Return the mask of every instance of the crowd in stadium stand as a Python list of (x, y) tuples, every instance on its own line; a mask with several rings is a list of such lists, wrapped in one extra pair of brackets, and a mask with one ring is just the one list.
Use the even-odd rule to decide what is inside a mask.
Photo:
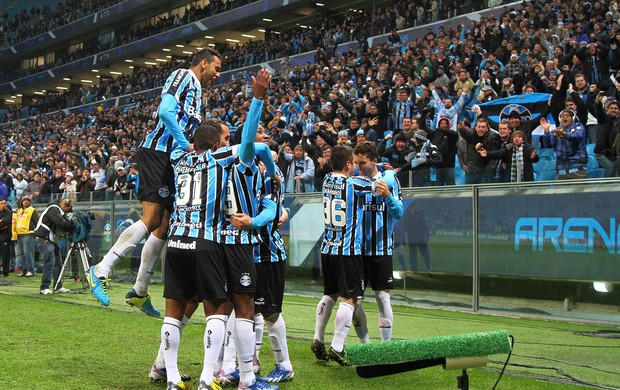
[[(387, 44), (340, 53), (319, 45), (313, 63), (295, 67), (284, 56), (282, 73), (276, 75), (262, 122), (269, 131), (271, 147), (281, 154), (282, 171), (301, 178), (287, 183), (288, 191), (313, 191), (329, 168), (330, 146), (367, 140), (376, 142), (385, 163), (398, 170), (404, 186), (444, 185), (458, 183), (459, 172), (466, 177), (465, 183), (531, 180), (551, 170), (554, 178), (596, 170), (603, 176), (618, 176), (616, 157), (620, 151), (620, 128), (616, 72), (620, 65), (618, 6), (617, 1), (588, 3), (555, 0), (506, 9), (500, 18), (484, 18), (471, 24), (439, 29), (414, 42), (405, 42), (394, 30)], [(15, 182), (31, 182), (38, 171), (47, 182), (42, 193), (60, 193), (59, 182), (69, 170), (75, 178), (87, 178), (81, 174), (96, 165), (106, 172), (97, 196), (109, 199), (125, 197), (113, 188), (120, 164), (128, 172), (132, 165), (132, 151), (155, 122), (158, 100), (135, 96), (127, 107), (99, 109), (91, 114), (41, 114), (6, 125), (1, 137), (3, 181), (19, 195)], [(522, 123), (516, 114), (501, 126), (491, 122), (493, 129), (485, 132), (480, 103), (531, 91), (553, 94), (548, 107), (559, 127), (567, 129), (570, 135), (544, 132), (539, 141), (532, 136), (532, 123)], [(220, 117), (234, 131), (242, 127), (252, 94), (247, 82), (249, 74), (239, 71), (234, 82), (210, 88), (202, 117)], [(71, 105), (83, 103), (84, 96), (90, 94), (95, 102), (101, 97), (160, 86), (172, 69), (182, 65), (170, 62), (159, 68), (145, 68), (98, 87), (83, 87)], [(559, 145), (581, 131), (584, 136), (571, 147), (571, 157)], [(517, 154), (511, 133), (519, 134), (528, 152)], [(576, 112), (565, 126), (560, 122), (566, 106)], [(529, 152), (529, 144), (534, 142), (543, 164)], [(82, 197), (89, 200), (90, 186)]]
[[(413, 1), (398, 0), (383, 8), (361, 12), (351, 11), (344, 14), (327, 15), (311, 23), (304, 29), (297, 27), (282, 31), (278, 34), (272, 33), (267, 40), (252, 40), (242, 45), (216, 44), (216, 48), (222, 55), (223, 63), (222, 70), (229, 70), (308, 51), (320, 46), (333, 51), (338, 44), (349, 41), (364, 40), (369, 37), (385, 33), (395, 29), (402, 29), (437, 21), (440, 15), (453, 16), (461, 13), (460, 2), (456, 1), (421, 0)], [(57, 52), (53, 62), (31, 69), (17, 70), (13, 73), (0, 76), (0, 80), (7, 81), (11, 78), (19, 78), (83, 58), (116, 47), (126, 44), (247, 4), (252, 1), (214, 1), (204, 7), (190, 3), (182, 16), (175, 14), (159, 18), (153, 22), (148, 21), (116, 31), (112, 39), (106, 42), (92, 40), (83, 43), (81, 48), (68, 52)], [(35, 29), (35, 24), (31, 23), (27, 25)], [(21, 14), (30, 15), (25, 10)], [(34, 12), (36, 16), (42, 12)]]

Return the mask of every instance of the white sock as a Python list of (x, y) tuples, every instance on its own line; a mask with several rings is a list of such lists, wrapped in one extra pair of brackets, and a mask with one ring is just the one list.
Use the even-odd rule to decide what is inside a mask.
[(139, 220), (124, 230), (112, 247), (103, 258), (101, 262), (96, 265), (94, 272), (97, 277), (107, 277), (115, 265), (119, 261), (129, 252), (134, 249), (139, 242), (149, 233), (145, 224), (140, 220)]
[[(217, 363), (214, 369), (214, 377), (218, 375), (222, 367), (223, 358), (224, 352), (224, 346), (226, 342), (226, 335), (225, 333), (224, 337), (221, 349), (220, 348), (220, 353), (218, 357)], [(224, 315), (224, 320), (227, 327), (227, 325), (229, 316), (228, 315)]]
[(316, 316), (315, 331), (314, 338), (323, 343), (324, 339), (325, 330), (330, 318), (333, 308), (337, 302), (328, 295), (324, 295), (320, 301), (317, 306), (316, 312)]
[(264, 316), (260, 313), (256, 313), (254, 317), (255, 342), (255, 359), (259, 359), (260, 350), (262, 346), (262, 342), (264, 330), (264, 322), (265, 324)]
[(363, 302), (360, 298), (356, 303), (353, 315), (353, 323), (355, 331), (361, 343), (369, 343), (370, 341), (368, 332), (367, 319), (362, 303)]
[(181, 381), (177, 363), (178, 349), (180, 341), (181, 327), (181, 321), (171, 317), (165, 317), (162, 324), (161, 331), (161, 341), (163, 345), (163, 352), (167, 376), (167, 381), (176, 384)]
[(253, 370), (253, 362), (255, 342), (254, 322), (251, 320), (240, 318), (236, 318), (235, 333), (237, 352), (239, 361), (240, 381), (247, 386), (251, 386), (255, 379), (255, 376)]
[(289, 355), (286, 334), (286, 326), (281, 314), (277, 314), (277, 319), (273, 323), (273, 316), (266, 318), (266, 323), (268, 332), (268, 336), (274, 354), (275, 362), (287, 370), (291, 371), (293, 370)]
[(331, 345), (332, 348), (338, 352), (342, 352), (344, 348), (344, 343), (351, 326), (354, 308), (350, 303), (341, 301), (339, 304), (339, 307), (336, 314), (334, 323), (335, 325), (334, 336)]
[(225, 337), (223, 341), (224, 347), (221, 370), (226, 374), (232, 373), (236, 368), (236, 355), (235, 332), (235, 328), (236, 320), (235, 311), (233, 310), (229, 316), (226, 326)]
[[(165, 343), (161, 340), (157, 355), (154, 364), (157, 368), (161, 368), (165, 367), (164, 351), (164, 347)], [(184, 315), (184, 316), (179, 329), (179, 337), (183, 336), (182, 335), (183, 330), (185, 326), (189, 320), (189, 318)]]
[(213, 380), (213, 372), (219, 356), (225, 332), (225, 315), (212, 315), (207, 317), (206, 318), (206, 327), (204, 337), (204, 356), (203, 369), (200, 377), (200, 381), (204, 381), (209, 386)]
[(136, 280), (134, 285), (134, 289), (139, 296), (144, 296), (148, 295), (148, 285), (150, 282), (155, 267), (160, 257), (166, 242), (166, 240), (162, 240), (151, 233), (144, 244), (141, 254), (141, 260)]
[(390, 295), (388, 291), (381, 290), (376, 292), (376, 300), (378, 305), (379, 315), (379, 324), (382, 341), (390, 341), (392, 336), (393, 313), (390, 301)]

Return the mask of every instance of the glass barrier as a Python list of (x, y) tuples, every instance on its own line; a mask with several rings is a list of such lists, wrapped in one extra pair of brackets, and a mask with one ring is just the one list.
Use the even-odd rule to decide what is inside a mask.
[[(620, 232), (617, 201), (620, 196), (620, 180), (608, 179), (568, 182), (442, 187), (404, 190), (404, 215), (394, 228), (395, 247), (393, 259), (395, 288), (392, 295), (395, 303), (473, 311), (620, 323), (618, 304), (620, 296)], [(323, 213), (320, 193), (287, 195), (284, 206), (289, 210), (290, 220), (280, 228), (288, 249), (287, 292), (301, 295), (320, 296), (322, 292), (319, 246), (323, 229)], [(140, 205), (137, 201), (121, 202), (76, 202), (74, 208), (93, 211), (96, 215), (89, 244), (95, 262), (99, 261), (122, 231), (140, 218)], [(138, 268), (141, 244), (114, 271), (114, 278), (131, 278)], [(45, 205), (34, 205), (41, 211)]]

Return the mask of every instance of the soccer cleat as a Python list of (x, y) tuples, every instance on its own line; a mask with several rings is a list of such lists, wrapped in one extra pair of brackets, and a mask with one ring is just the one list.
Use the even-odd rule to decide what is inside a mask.
[(261, 371), (261, 365), (259, 360), (255, 357), (253, 360), (253, 371), (255, 375), (259, 375)]
[[(167, 380), (167, 376), (166, 369), (165, 367), (161, 368), (159, 368), (154, 364), (153, 364), (150, 371), (149, 376), (153, 381), (159, 382), (163, 382)], [(181, 379), (183, 382), (187, 382), (191, 381), (191, 376), (185, 374), (180, 372)]]
[(24, 275), (27, 277), (33, 277), (34, 275), (34, 273), (33, 273), (29, 271), (30, 272), (28, 272)]
[(344, 352), (344, 349), (342, 352), (338, 352), (332, 347), (330, 347), (326, 354), (328, 359), (336, 362), (342, 366), (346, 366), (350, 365), (346, 360), (346, 356)]
[(149, 316), (158, 317), (160, 316), (160, 312), (153, 307), (151, 301), (150, 295), (143, 296), (139, 296), (136, 292), (134, 288), (131, 288), (125, 297), (126, 303), (131, 306), (136, 307), (142, 311)]
[(239, 384), (238, 390), (278, 390), (281, 388), (278, 386), (269, 384), (261, 380), (257, 380), (255, 379), (251, 386), (244, 385), (241, 381)]
[(182, 381), (181, 381), (175, 385), (174, 383), (168, 381), (167, 390), (191, 390), (191, 388), (189, 385)]
[(217, 380), (215, 380), (210, 384), (212, 385), (207, 385), (204, 381), (200, 381), (200, 386), (199, 384), (198, 390), (222, 390), (222, 388)]
[(219, 384), (223, 387), (231, 387), (235, 386), (239, 384), (240, 378), (240, 373), (238, 369), (235, 369), (234, 371), (228, 374), (224, 373), (224, 371), (220, 370), (218, 377)]
[(45, 295), (51, 295), (52, 293), (53, 292), (49, 289), (48, 288), (40, 290), (40, 294)]
[(87, 278), (88, 278), (90, 288), (93, 295), (101, 304), (105, 306), (109, 306), (110, 302), (107, 290), (109, 283), (107, 279), (103, 277), (99, 278), (100, 277), (95, 276), (94, 271), (95, 266), (91, 266), (88, 272)]
[(311, 349), (312, 351), (315, 355), (317, 359), (322, 360), (328, 360), (325, 347), (323, 343), (316, 339), (315, 338), (311, 344)]
[(280, 365), (276, 364), (275, 369), (265, 376), (259, 379), (262, 381), (269, 383), (278, 383), (293, 380), (294, 376), (294, 370), (287, 370)]
[(59, 288), (55, 290), (54, 291), (55, 294), (62, 294), (69, 293), (70, 291), (70, 290), (63, 287)]

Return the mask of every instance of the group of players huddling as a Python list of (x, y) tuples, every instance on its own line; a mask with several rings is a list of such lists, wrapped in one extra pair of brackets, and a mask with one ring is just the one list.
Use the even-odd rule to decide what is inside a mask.
[[(161, 315), (152, 305), (148, 290), (149, 281), (161, 253), (166, 248), (164, 291), (166, 305), (158, 354), (149, 374), (152, 379), (166, 381), (168, 389), (189, 389), (189, 377), (180, 373), (177, 362), (181, 331), (202, 301), (205, 315), (204, 360), (199, 389), (219, 389), (221, 385), (237, 385), (239, 389), (279, 389), (275, 384), (293, 379), (294, 373), (288, 352), (285, 323), (281, 316), (286, 252), (277, 228), (289, 217), (282, 205), (284, 177), (273, 161), (277, 157), (263, 141), (265, 129), (259, 123), (271, 76), (267, 69), (260, 70), (252, 81), (253, 99), (243, 128), (239, 145), (229, 146), (230, 133), (225, 123), (217, 119), (200, 120), (202, 89), (220, 74), (221, 58), (218, 52), (208, 48), (196, 53), (189, 69), (178, 69), (169, 76), (163, 88), (156, 126), (141, 143), (137, 155), (141, 178), (138, 192), (143, 211), (141, 219), (125, 230), (99, 264), (90, 268), (88, 275), (92, 294), (104, 306), (109, 306), (108, 275), (116, 264), (145, 238), (137, 280), (126, 296), (126, 302), (153, 317)], [(321, 247), (324, 284), (324, 295), (317, 308), (315, 338), (310, 348), (320, 360), (332, 359), (344, 365), (344, 341), (352, 322), (362, 343), (369, 341), (366, 319), (361, 303), (365, 284), (369, 282), (376, 294), (382, 340), (390, 340), (393, 317), (388, 290), (392, 288), (392, 225), (402, 214), (402, 199), (398, 182), (392, 171), (378, 172), (376, 147), (369, 143), (360, 143), (353, 149), (347, 146), (335, 146), (331, 159), (334, 172), (327, 175), (323, 188), (325, 232)], [(261, 369), (257, 359), (265, 323), (276, 362), (275, 369), (260, 379), (255, 376)], [(341, 302), (335, 318), (335, 330), (330, 349), (326, 351), (324, 344), (325, 327), (338, 296)], [(360, 175), (352, 177), (356, 166)]]
[[(268, 383), (290, 380), (295, 376), (288, 355), (285, 324), (280, 314), (283, 294), (285, 249), (276, 228), (288, 217), (282, 206), (282, 176), (267, 145), (255, 142), (265, 130), (258, 123), (271, 77), (268, 70), (261, 70), (252, 81), (254, 96), (239, 145), (229, 146), (230, 134), (226, 124), (218, 120), (200, 120), (202, 88), (220, 75), (221, 55), (212, 49), (204, 49), (195, 54), (189, 69), (178, 69), (171, 74), (164, 85), (155, 129), (146, 136), (138, 149), (137, 160), (141, 176), (139, 195), (143, 210), (142, 218), (125, 230), (99, 264), (89, 270), (91, 292), (102, 305), (109, 306), (108, 275), (113, 267), (143, 239), (147, 238), (141, 256), (141, 262), (135, 285), (126, 295), (126, 302), (153, 316), (159, 316), (148, 295), (148, 282), (162, 251), (166, 247), (164, 294), (166, 301), (159, 353), (149, 375), (153, 380), (166, 380), (168, 389), (189, 389), (188, 377), (178, 372), (177, 359), (181, 331), (201, 301), (206, 319), (204, 364), (198, 389), (220, 389), (220, 382), (243, 389), (279, 389)], [(267, 327), (276, 360), (275, 370), (258, 380), (255, 374), (260, 368), (256, 363), (255, 338), (262, 335), (263, 322)], [(233, 361), (232, 369), (227, 372), (222, 360)], [(255, 313), (254, 298), (261, 302)], [(238, 369), (233, 363), (238, 356)]]

